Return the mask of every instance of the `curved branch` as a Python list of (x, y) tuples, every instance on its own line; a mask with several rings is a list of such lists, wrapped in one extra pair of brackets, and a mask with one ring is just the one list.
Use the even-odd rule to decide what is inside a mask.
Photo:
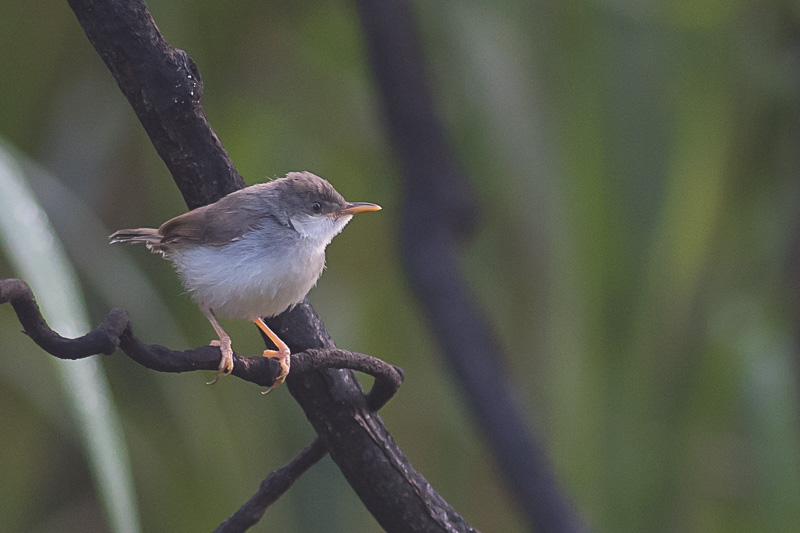
[(286, 466), (268, 475), (262, 482), (254, 495), (239, 509), (216, 529), (213, 533), (238, 533), (246, 530), (260, 521), (269, 506), (285, 493), (292, 484), (309, 468), (327, 454), (327, 449), (318, 437), (312, 444), (307, 447)]
[[(13, 279), (0, 279), (0, 305), (7, 302), (11, 303), (27, 335), (41, 348), (56, 357), (63, 359), (79, 359), (102, 353), (109, 356), (119, 347), (126, 355), (144, 367), (160, 372), (177, 373), (200, 370), (217, 370), (221, 354), (218, 347), (206, 346), (184, 351), (178, 351), (154, 344), (145, 344), (133, 334), (127, 311), (119, 308), (112, 310), (100, 325), (91, 332), (75, 339), (64, 338), (50, 328), (42, 316), (32, 291), (25, 281)], [(375, 384), (365, 399), (371, 410), (378, 410), (395, 394), (403, 380), (403, 373), (401, 369), (368, 355), (336, 349), (328, 350), (315, 349), (292, 355), (292, 369), (290, 380), (302, 373), (326, 368), (351, 369), (367, 373), (375, 378)], [(263, 357), (246, 357), (234, 353), (234, 366), (232, 375), (264, 387), (272, 385), (281, 370), (277, 360)]]
[(292, 373), (296, 375), (314, 370), (320, 370), (328, 368), (343, 369), (348, 369), (368, 374), (375, 378), (375, 383), (366, 397), (367, 408), (373, 411), (378, 411), (396, 392), (403, 381), (404, 375), (402, 368), (387, 363), (377, 358), (354, 352), (336, 349), (309, 349), (292, 357)]
[(119, 336), (129, 323), (129, 317), (124, 309), (113, 309), (104, 321), (94, 331), (75, 339), (64, 338), (49, 328), (41, 313), (28, 284), (20, 279), (0, 279), (0, 304), (11, 303), (26, 334), (44, 350), (62, 359), (80, 359), (99, 353), (112, 354), (119, 345)]

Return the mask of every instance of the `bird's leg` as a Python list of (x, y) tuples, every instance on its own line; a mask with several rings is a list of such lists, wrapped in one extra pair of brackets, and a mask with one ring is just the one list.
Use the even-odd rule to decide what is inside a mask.
[(212, 309), (208, 309), (205, 313), (207, 317), (218, 336), (220, 340), (212, 340), (210, 343), (211, 346), (219, 347), (222, 355), (221, 356), (219, 367), (213, 380), (207, 384), (212, 385), (216, 383), (221, 375), (229, 375), (233, 369), (233, 354), (231, 340), (219, 323)]
[(282, 371), (270, 388), (262, 392), (263, 395), (278, 387), (283, 383), (290, 370), (290, 365), (291, 361), (289, 348), (266, 324), (261, 318), (257, 318), (254, 322), (278, 348), (278, 350), (266, 350), (262, 353), (264, 357), (277, 358), (280, 363)]

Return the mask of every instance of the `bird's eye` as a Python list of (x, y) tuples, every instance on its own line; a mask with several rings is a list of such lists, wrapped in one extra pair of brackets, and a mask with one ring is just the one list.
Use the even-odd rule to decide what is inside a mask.
[(311, 206), (313, 211), (316, 213), (320, 213), (322, 209), (322, 205), (318, 202), (314, 202)]

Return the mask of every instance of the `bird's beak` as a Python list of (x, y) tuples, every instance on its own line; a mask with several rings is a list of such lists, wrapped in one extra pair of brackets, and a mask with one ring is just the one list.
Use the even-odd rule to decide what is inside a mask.
[(351, 203), (347, 203), (344, 208), (334, 214), (335, 216), (350, 215), (365, 212), (378, 211), (382, 209), (379, 205), (371, 203), (363, 202), (355, 202)]

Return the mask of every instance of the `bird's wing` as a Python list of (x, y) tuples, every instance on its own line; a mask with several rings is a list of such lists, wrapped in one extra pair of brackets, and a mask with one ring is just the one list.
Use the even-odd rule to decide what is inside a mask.
[(161, 237), (161, 243), (168, 244), (200, 243), (205, 241), (208, 231), (206, 221), (208, 206), (203, 206), (173, 218), (164, 223), (158, 230)]
[(195, 244), (222, 245), (241, 238), (245, 233), (268, 224), (281, 225), (273, 215), (271, 207), (248, 188), (231, 194), (213, 204), (200, 207), (169, 220), (158, 229), (164, 244)]

